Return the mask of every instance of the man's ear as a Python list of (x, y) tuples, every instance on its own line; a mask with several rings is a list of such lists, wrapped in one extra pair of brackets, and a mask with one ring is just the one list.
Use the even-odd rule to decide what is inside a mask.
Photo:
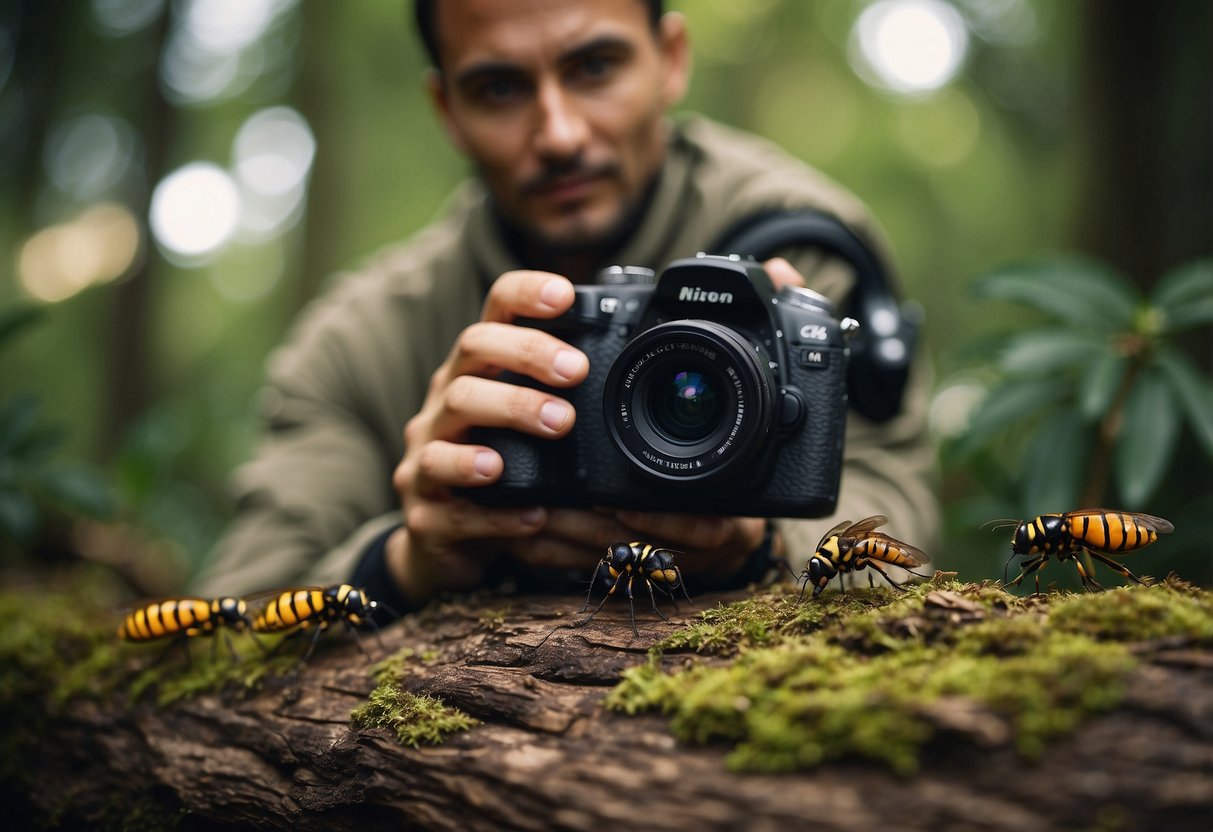
[(462, 154), (466, 155), (466, 144), (463, 134), (451, 113), (449, 97), (440, 71), (432, 68), (425, 71), (424, 82), (425, 88), (437, 116), (452, 145)]
[(686, 18), (680, 12), (668, 12), (660, 18), (658, 35), (661, 54), (666, 69), (662, 89), (662, 101), (664, 106), (668, 108), (682, 99), (688, 89), (692, 66), (692, 62)]

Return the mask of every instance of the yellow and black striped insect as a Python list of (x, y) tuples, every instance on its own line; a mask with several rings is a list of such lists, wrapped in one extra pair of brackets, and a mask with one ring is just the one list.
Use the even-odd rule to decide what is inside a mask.
[(654, 584), (676, 602), (673, 590), (681, 589), (688, 602), (690, 602), (679, 567), (674, 563), (675, 556), (683, 553), (638, 541), (614, 543), (607, 547), (606, 554), (596, 566), (582, 614), (589, 608), (594, 586), (601, 577), (612, 584), (594, 611), (576, 626), (588, 624), (623, 582), (630, 605), (631, 624), (634, 634), (639, 635), (635, 620), (632, 584), (638, 576), (648, 589), (654, 610), (662, 620), (669, 620), (658, 608), (653, 590)]
[[(1161, 534), (1173, 531), (1173, 525), (1168, 520), (1146, 514), (1097, 508), (1060, 513), (1039, 515), (1030, 521), (1018, 522), (1012, 537), (1012, 558), (1016, 555), (1028, 557), (1021, 565), (1021, 574), (1007, 586), (1017, 586), (1024, 577), (1044, 567), (1052, 554), (1061, 562), (1073, 559), (1083, 585), (1089, 589), (1102, 589), (1077, 556), (1085, 552), (1123, 576), (1141, 585), (1147, 584), (1109, 555), (1116, 552), (1129, 552), (1149, 546)], [(1039, 575), (1035, 574), (1036, 592), (1039, 593)]]
[[(161, 660), (178, 643), (185, 645), (187, 661), (189, 660), (188, 640), (194, 637), (213, 634), (221, 630), (233, 657), (237, 658), (227, 630), (246, 631), (252, 629), (245, 601), (234, 597), (222, 597), (209, 599), (197, 597), (181, 597), (145, 602), (132, 609), (125, 616), (116, 634), (124, 640), (142, 642), (169, 638), (174, 639), (157, 661)], [(212, 655), (217, 645), (214, 641)]]
[[(358, 627), (369, 627), (379, 632), (373, 615), (381, 605), (369, 598), (364, 590), (348, 584), (337, 584), (326, 587), (307, 587), (278, 590), (261, 594), (267, 600), (260, 605), (252, 622), (252, 629), (259, 633), (287, 633), (288, 639), (311, 628), (315, 630), (312, 640), (299, 661), (300, 667), (309, 659), (321, 635), (331, 624), (340, 621), (353, 633), (363, 654), (370, 658), (357, 633)], [(275, 651), (285, 643), (285, 639), (275, 647)]]
[[(839, 579), (840, 586), (844, 591), (843, 574), (857, 572), (870, 567), (896, 589), (905, 590), (903, 586), (892, 580), (879, 563), (900, 567), (919, 577), (927, 577), (913, 572), (912, 568), (931, 562), (929, 556), (920, 549), (874, 530), (888, 522), (885, 515), (874, 515), (854, 523), (843, 521), (825, 534), (797, 580), (802, 584), (801, 601), (809, 583), (814, 586), (813, 597), (817, 597), (836, 575)], [(873, 579), (869, 573), (870, 586)]]

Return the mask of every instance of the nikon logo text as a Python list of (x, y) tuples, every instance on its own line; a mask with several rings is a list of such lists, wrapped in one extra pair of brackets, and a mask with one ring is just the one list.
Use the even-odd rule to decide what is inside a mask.
[(733, 293), (727, 292), (705, 291), (699, 287), (685, 286), (680, 289), (678, 300), (683, 301), (702, 302), (728, 304), (733, 303)]

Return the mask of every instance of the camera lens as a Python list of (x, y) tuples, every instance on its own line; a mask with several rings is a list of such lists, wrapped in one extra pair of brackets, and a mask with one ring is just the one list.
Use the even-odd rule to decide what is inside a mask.
[(741, 470), (769, 440), (775, 408), (774, 377), (769, 364), (756, 347), (734, 329), (707, 320), (680, 320), (661, 324), (643, 332), (626, 345), (612, 365), (603, 388), (604, 419), (613, 442), (637, 471), (668, 484), (705, 484), (726, 478)]
[(654, 427), (675, 442), (697, 442), (709, 435), (719, 422), (724, 402), (718, 392), (723, 385), (711, 378), (711, 370), (705, 367), (676, 370), (650, 388), (647, 405)]

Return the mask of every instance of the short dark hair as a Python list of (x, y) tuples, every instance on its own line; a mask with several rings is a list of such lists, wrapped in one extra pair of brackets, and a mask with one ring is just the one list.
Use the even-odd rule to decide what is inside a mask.
[[(437, 32), (436, 12), (439, 0), (413, 0), (414, 21), (416, 29), (431, 63), (435, 69), (441, 69)], [(660, 19), (664, 13), (664, 0), (641, 0), (648, 9), (650, 24), (656, 33)]]

